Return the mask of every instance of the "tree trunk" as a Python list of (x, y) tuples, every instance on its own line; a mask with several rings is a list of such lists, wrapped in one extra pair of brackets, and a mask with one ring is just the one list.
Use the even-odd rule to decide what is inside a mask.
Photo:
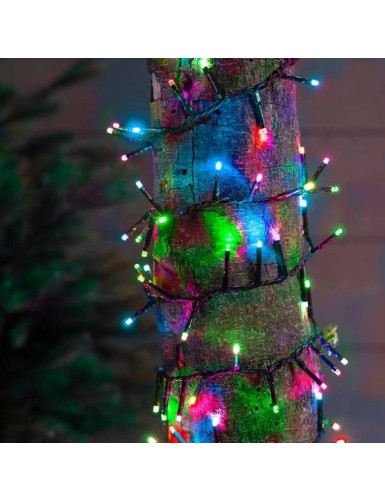
[[(251, 94), (224, 103), (205, 119), (179, 134), (163, 134), (155, 148), (154, 199), (171, 214), (168, 222), (158, 226), (154, 248), (154, 283), (173, 296), (158, 305), (157, 315), (162, 347), (165, 388), (163, 419), (176, 430), (184, 440), (191, 442), (312, 442), (317, 439), (317, 402), (313, 392), (318, 387), (290, 356), (298, 349), (298, 358), (315, 374), (319, 373), (318, 363), (306, 344), (312, 334), (312, 324), (301, 300), (301, 288), (298, 273), (286, 278), (286, 273), (300, 264), (304, 251), (302, 220), (298, 197), (262, 203), (220, 203), (198, 204), (216, 198), (237, 201), (248, 199), (258, 173), (264, 175), (254, 200), (277, 195), (303, 185), (304, 177), (299, 152), (300, 141), (296, 107), (295, 84), (288, 79), (275, 79), (259, 92), (267, 131), (266, 137)], [(154, 127), (178, 127), (189, 117), (168, 82), (171, 78), (195, 112), (200, 112), (217, 102), (222, 90), (215, 90), (198, 59), (149, 59), (149, 70), (152, 75), (152, 114)], [(229, 95), (263, 81), (279, 67), (283, 59), (210, 59), (210, 71), (225, 94)], [(262, 257), (261, 278), (256, 263), (258, 240)], [(195, 310), (186, 341), (182, 337), (194, 306)], [(256, 287), (255, 283), (273, 281), (281, 276), (281, 283)], [(199, 302), (179, 298), (201, 296), (216, 290)], [(226, 254), (228, 261), (228, 277), (224, 277)], [(219, 180), (219, 189), (213, 188), (216, 174)], [(284, 262), (280, 257), (279, 244), (283, 250)], [(168, 432), (168, 440), (175, 441), (174, 435)], [(234, 345), (239, 345), (239, 354), (233, 351)], [(172, 394), (167, 402), (168, 389)]]

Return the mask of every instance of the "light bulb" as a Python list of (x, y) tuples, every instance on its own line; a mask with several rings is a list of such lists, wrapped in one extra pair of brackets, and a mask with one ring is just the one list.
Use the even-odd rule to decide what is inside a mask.
[(299, 149), (299, 153), (302, 155), (306, 154), (305, 153), (305, 148), (302, 146), (300, 146)]
[(157, 219), (158, 224), (161, 224), (167, 222), (168, 219), (167, 216), (163, 216), (165, 215), (161, 216)]
[(136, 185), (138, 189), (144, 188), (143, 187), (143, 185), (141, 181), (139, 179), (137, 182), (136, 180)]
[(112, 127), (108, 127), (106, 131), (107, 131), (108, 134), (113, 134), (113, 128)]
[(257, 248), (262, 248), (263, 246), (263, 242), (260, 240), (258, 240), (256, 246), (257, 244)]
[(263, 178), (263, 174), (262, 173), (258, 173), (256, 177), (256, 182), (259, 183), (261, 182)]
[(147, 442), (150, 443), (157, 443), (157, 440), (155, 438), (150, 436), (149, 438), (148, 436)]
[(333, 423), (332, 428), (333, 430), (338, 431), (342, 428), (341, 427), (338, 423)]
[(137, 126), (132, 128), (132, 132), (136, 134), (137, 133), (139, 133), (143, 130), (139, 127)]
[(300, 197), (299, 203), (300, 207), (305, 208), (306, 208), (308, 204), (307, 205), (307, 200), (302, 197)]
[(114, 122), (112, 126), (115, 130), (116, 129), (120, 128), (120, 124), (118, 122)]
[(327, 165), (328, 165), (330, 161), (329, 157), (325, 157), (323, 160), (323, 163)]
[(147, 264), (146, 263), (143, 267), (143, 269), (145, 272), (149, 272), (151, 271), (151, 267)]
[(153, 408), (153, 413), (157, 414), (157, 412), (158, 414), (160, 409), (158, 405), (154, 405)]
[(322, 389), (326, 390), (327, 388), (327, 387), (326, 383), (322, 383), (321, 386)]
[(314, 86), (319, 86), (320, 82), (316, 79), (311, 79), (310, 82), (311, 85)]
[(121, 157), (122, 162), (123, 161), (127, 161), (128, 159), (128, 158), (127, 154), (123, 154)]
[(336, 228), (334, 232), (334, 236), (338, 237), (342, 235), (344, 230), (342, 229), (344, 228), (339, 227), (337, 228)]
[(121, 238), (122, 241), (127, 241), (129, 237), (126, 233), (122, 235)]
[(340, 191), (340, 187), (338, 186), (332, 186), (331, 188), (331, 192), (336, 193)]
[(234, 355), (238, 355), (240, 352), (240, 345), (237, 343), (233, 345), (233, 351)]
[(133, 319), (130, 317), (129, 317), (125, 320), (125, 324), (128, 326), (132, 324), (133, 323)]
[(314, 182), (312, 181), (310, 181), (306, 183), (303, 188), (306, 190), (304, 191), (310, 191), (314, 190), (316, 186)]
[(217, 161), (215, 165), (215, 169), (218, 171), (220, 171), (222, 168), (222, 162), (218, 161)]
[(186, 331), (182, 332), (181, 339), (182, 341), (186, 341), (188, 337), (188, 333), (189, 332)]

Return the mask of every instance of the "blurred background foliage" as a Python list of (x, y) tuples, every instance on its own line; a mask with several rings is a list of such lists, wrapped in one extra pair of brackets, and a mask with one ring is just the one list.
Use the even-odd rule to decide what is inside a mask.
[[(134, 331), (129, 340), (120, 325), (128, 309), (140, 305), (140, 290), (132, 279), (132, 265), (127, 252), (104, 247), (99, 243), (100, 235), (87, 224), (95, 211), (121, 204), (133, 194), (129, 173), (111, 162), (115, 154), (103, 145), (89, 144), (70, 130), (44, 130), (38, 125), (48, 114), (52, 119), (59, 108), (55, 97), (64, 89), (96, 76), (100, 70), (96, 61), (83, 59), (75, 62), (62, 74), (38, 91), (28, 94), (19, 92), (0, 81), (0, 442), (37, 442), (140, 441), (142, 433), (152, 428), (151, 412), (144, 419), (139, 415), (145, 399), (150, 410), (154, 362), (147, 349), (143, 349)], [(151, 319), (140, 326), (146, 332), (151, 326)]]

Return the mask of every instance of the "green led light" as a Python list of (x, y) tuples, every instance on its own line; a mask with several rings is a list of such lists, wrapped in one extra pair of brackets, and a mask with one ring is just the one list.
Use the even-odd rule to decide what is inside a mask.
[(338, 193), (340, 191), (340, 187), (338, 186), (332, 186), (331, 188), (331, 192), (334, 193)]
[(342, 227), (339, 227), (335, 229), (333, 234), (337, 237), (341, 236), (344, 232), (344, 231)]
[(135, 242), (138, 243), (140, 243), (142, 241), (143, 237), (140, 235), (139, 235), (135, 238)]
[(237, 343), (233, 345), (233, 351), (234, 355), (238, 355), (240, 352), (240, 345)]
[(304, 282), (304, 286), (306, 289), (310, 289), (311, 287), (311, 283), (309, 279), (305, 279)]
[(277, 414), (279, 413), (279, 406), (277, 405), (273, 405), (273, 412)]
[(168, 217), (164, 215), (162, 216), (161, 216), (157, 219), (157, 223), (160, 224), (162, 224), (168, 221)]
[(157, 443), (157, 440), (153, 437), (151, 436), (147, 438), (147, 442), (150, 443)]
[(197, 61), (199, 61), (199, 65), (202, 70), (205, 68), (210, 68), (212, 65), (211, 60), (207, 58), (201, 58)]

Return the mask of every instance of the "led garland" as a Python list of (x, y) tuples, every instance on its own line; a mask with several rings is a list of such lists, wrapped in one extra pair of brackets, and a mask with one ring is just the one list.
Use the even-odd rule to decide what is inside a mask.
[[(238, 344), (233, 345), (234, 368), (217, 371), (200, 372), (183, 376), (168, 376), (162, 368), (158, 368), (153, 413), (161, 413), (162, 421), (167, 421), (167, 410), (173, 382), (180, 382), (181, 386), (176, 420), (181, 423), (189, 384), (196, 379), (202, 380), (194, 397), (194, 403), (204, 382), (216, 377), (244, 374), (260, 374), (265, 376), (269, 387), (273, 412), (278, 414), (279, 410), (273, 373), (289, 363), (294, 363), (314, 381), (322, 390), (327, 388), (326, 383), (309, 369), (299, 357), (305, 349), (311, 349), (337, 377), (341, 372), (322, 352), (322, 348), (344, 365), (349, 361), (337, 352), (321, 334), (313, 314), (310, 282), (305, 273), (305, 265), (312, 255), (320, 250), (331, 241), (343, 233), (342, 228), (338, 228), (327, 238), (315, 247), (309, 234), (306, 195), (314, 193), (336, 193), (340, 189), (336, 186), (316, 188), (315, 182), (329, 163), (329, 157), (323, 160), (311, 178), (308, 178), (305, 150), (301, 145), (299, 150), (304, 185), (268, 198), (260, 196), (259, 185), (262, 180), (262, 174), (258, 174), (248, 197), (241, 200), (220, 199), (219, 172), (222, 167), (221, 162), (217, 162), (212, 195), (212, 199), (192, 205), (178, 212), (178, 216), (224, 204), (231, 205), (247, 203), (269, 203), (282, 202), (294, 197), (299, 197), (302, 216), (303, 235), (310, 247), (309, 251), (293, 269), (287, 270), (281, 245), (279, 232), (272, 230), (273, 248), (277, 264), (277, 279), (262, 281), (262, 241), (257, 241), (256, 269), (255, 280), (251, 285), (229, 287), (229, 271), (230, 249), (226, 246), (224, 261), (224, 274), (221, 288), (213, 289), (200, 296), (173, 295), (156, 285), (142, 273), (140, 265), (135, 265), (138, 277), (149, 299), (145, 305), (125, 321), (126, 325), (131, 325), (136, 318), (146, 312), (156, 304), (163, 301), (192, 301), (191, 311), (180, 338), (181, 343), (177, 344), (177, 361), (188, 338), (190, 328), (202, 302), (208, 300), (215, 295), (238, 292), (281, 283), (296, 274), (299, 278), (302, 308), (307, 309), (309, 319), (313, 327), (313, 334), (306, 342), (285, 358), (264, 366), (262, 360), (256, 369), (241, 368), (239, 364), (240, 348)], [(216, 104), (197, 114), (185, 99), (172, 79), (169, 84), (188, 118), (181, 126), (173, 128), (148, 128), (144, 130), (138, 127), (123, 129), (118, 122), (107, 129), (108, 133), (133, 141), (144, 137), (146, 141), (143, 147), (121, 156), (123, 161), (155, 148), (153, 144), (148, 142), (148, 135), (171, 134), (179, 134), (200, 123), (224, 103), (248, 94), (255, 114), (257, 124), (262, 130), (266, 130), (259, 91), (272, 83), (275, 79), (287, 79), (313, 86), (319, 86), (318, 80), (308, 79), (285, 73), (285, 68), (293, 64), (295, 60), (286, 58), (278, 69), (257, 85), (246, 88), (226, 97), (206, 62), (202, 68), (218, 99)], [(137, 243), (142, 240), (143, 233), (147, 231), (141, 257), (147, 256), (155, 225), (164, 223), (168, 218), (164, 210), (152, 197), (139, 180), (136, 185), (153, 207), (122, 235), (122, 240), (126, 241), (146, 223)], [(330, 426), (336, 431), (340, 430), (340, 425), (323, 418), (322, 394), (318, 390), (316, 394), (317, 406), (317, 442), (321, 439), (325, 431), (325, 426)], [(215, 441), (220, 442), (217, 427), (220, 421), (218, 416), (211, 416)], [(180, 442), (186, 442), (174, 427), (170, 426), (168, 431)], [(150, 273), (150, 268), (147, 264), (142, 270)]]

